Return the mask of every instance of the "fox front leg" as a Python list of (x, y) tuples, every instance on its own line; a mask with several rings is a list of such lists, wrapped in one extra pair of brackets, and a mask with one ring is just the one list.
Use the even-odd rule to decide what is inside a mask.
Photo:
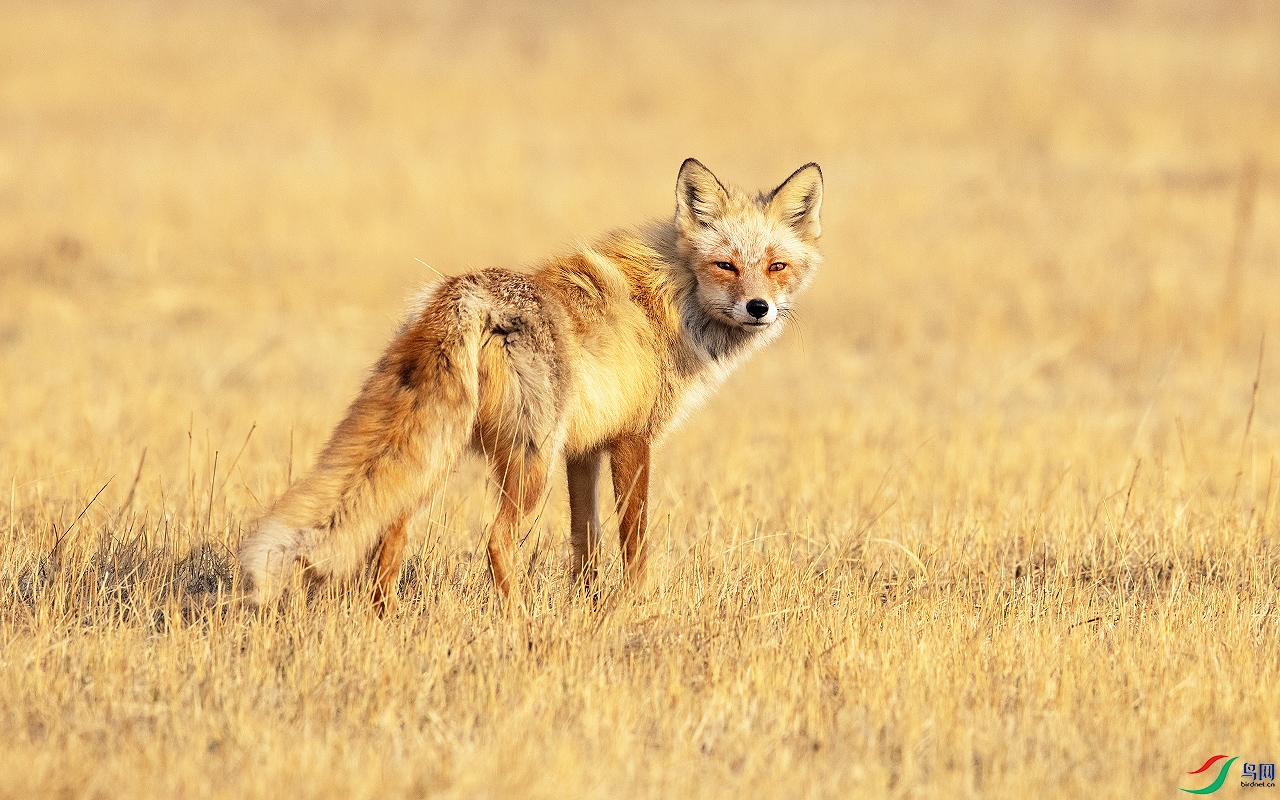
[(646, 573), (646, 545), (650, 457), (651, 453), (649, 439), (640, 436), (626, 435), (614, 441), (610, 447), (610, 460), (615, 499), (620, 520), (620, 540), (625, 569), (625, 581), (628, 586), (638, 588), (643, 586)]
[(598, 492), (599, 474), (603, 459), (603, 450), (597, 450), (590, 453), (566, 459), (571, 519), (571, 539), (574, 553), (573, 568), (575, 577), (589, 593), (593, 592), (598, 578), (599, 556), (601, 529), (598, 512)]

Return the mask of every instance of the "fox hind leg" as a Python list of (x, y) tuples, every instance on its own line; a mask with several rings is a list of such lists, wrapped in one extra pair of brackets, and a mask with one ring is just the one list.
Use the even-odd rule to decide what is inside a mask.
[(480, 349), (478, 361), (479, 393), (473, 447), (484, 455), (500, 489), (499, 511), (488, 531), (488, 550), (494, 583), (506, 606), (511, 610), (524, 605), (514, 565), (520, 521), (539, 502), (546, 486), (550, 467), (561, 455), (566, 433), (563, 403), (569, 374), (556, 347), (557, 329), (554, 315), (538, 298), (538, 289), (522, 277), (496, 271), (486, 276), (496, 297), (489, 316), (490, 336)]
[(374, 606), (380, 617), (384, 617), (392, 608), (397, 598), (397, 588), (407, 536), (409, 514), (404, 514), (393, 523), (384, 536), (374, 558), (375, 568), (373, 594)]
[(546, 486), (549, 470), (549, 459), (541, 453), (528, 453), (522, 456), (515, 456), (504, 464), (495, 464), (500, 493), (498, 514), (488, 530), (488, 552), (494, 584), (509, 610), (523, 609), (524, 601), (515, 564), (518, 548), (520, 522), (536, 505)]

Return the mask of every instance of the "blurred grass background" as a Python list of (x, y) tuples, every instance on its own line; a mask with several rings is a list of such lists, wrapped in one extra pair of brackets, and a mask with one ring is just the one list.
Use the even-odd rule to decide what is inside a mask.
[[(1274, 380), (1280, 343), (1280, 19), (1269, 2), (412, 4), (124, 2), (0, 3), (0, 474), (4, 599), (0, 793), (323, 793), (834, 794), (1167, 794), (1180, 774), (1225, 750), (1275, 755), (1280, 733), (1264, 712), (1275, 705), (1280, 423)], [(420, 589), (395, 634), (369, 627), (357, 608), (248, 633), (269, 653), (308, 647), (357, 687), (309, 694), (266, 662), (225, 666), (188, 702), (244, 704), (183, 727), (191, 706), (132, 697), (141, 684), (180, 686), (197, 650), (237, 641), (236, 627), (163, 633), (117, 619), (79, 572), (36, 599), (30, 581), (62, 532), (88, 570), (95, 553), (129, 541), (178, 556), (205, 542), (219, 561), (247, 523), (313, 458), (428, 271), (528, 264), (613, 227), (671, 213), (676, 169), (690, 155), (743, 188), (770, 188), (807, 160), (824, 167), (824, 268), (785, 339), (750, 363), (663, 447), (655, 470), (656, 598), (611, 617), (600, 645), (547, 587), (548, 648), (597, 648), (615, 706), (554, 705), (535, 714), (451, 726), (449, 715), (493, 700), (478, 683), (426, 709), (413, 680), (463, 628), (520, 640), (488, 615), (483, 570), (469, 561), (491, 508), (477, 470), (465, 469), (415, 541), (418, 569), (454, 575), (457, 596)], [(531, 669), (516, 650), (495, 646), (472, 665), (526, 691), (595, 669), (576, 655)], [(526, 544), (533, 574), (553, 588), (563, 566), (567, 514), (559, 485)], [(1004, 622), (1000, 669), (982, 667), (977, 640), (947, 638), (967, 625), (983, 631), (1008, 592), (1053, 612)], [(389, 639), (407, 647), (385, 692), (316, 638), (344, 636), (375, 661)], [(786, 692), (790, 665), (817, 658), (860, 697)], [(706, 707), (655, 678), (664, 652), (698, 662)], [(355, 695), (419, 737), (368, 738), (341, 710)], [(707, 596), (729, 596), (771, 574), (737, 616), (671, 594), (690, 580)], [(855, 599), (799, 619), (788, 605), (814, 585)], [(738, 647), (711, 673), (696, 635), (736, 630)], [(741, 755), (705, 744), (714, 702)], [(267, 777), (204, 785), (197, 778), (214, 764)], [(550, 777), (505, 786), (477, 763)], [(971, 679), (988, 687), (982, 701), (943, 696)], [(615, 737), (648, 726), (664, 734), (641, 748)], [(1097, 682), (1097, 692), (1066, 699), (1067, 682)], [(148, 614), (169, 602), (155, 586), (142, 594)], [(766, 669), (755, 663), (772, 646), (793, 648)], [(317, 726), (295, 740), (290, 723), (312, 713)], [(909, 649), (935, 635), (945, 659)], [(93, 696), (75, 688), (109, 680), (119, 689)], [(639, 646), (659, 665), (627, 670)], [(540, 749), (537, 728), (567, 724)]]

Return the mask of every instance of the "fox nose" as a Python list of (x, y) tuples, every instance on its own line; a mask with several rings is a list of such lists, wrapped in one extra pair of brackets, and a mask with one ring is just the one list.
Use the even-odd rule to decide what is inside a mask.
[(753, 317), (759, 319), (769, 314), (770, 306), (769, 302), (763, 299), (756, 298), (747, 302), (746, 307), (747, 312)]

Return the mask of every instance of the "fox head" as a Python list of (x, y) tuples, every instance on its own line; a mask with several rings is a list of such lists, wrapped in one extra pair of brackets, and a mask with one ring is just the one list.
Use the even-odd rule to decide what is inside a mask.
[(696, 279), (694, 294), (699, 310), (710, 320), (746, 334), (768, 330), (789, 313), (793, 297), (810, 282), (821, 259), (816, 246), (821, 230), (819, 217), (823, 190), (822, 172), (815, 162), (801, 167), (774, 190), (751, 196), (721, 183), (706, 167), (692, 157), (683, 163), (677, 180), (675, 221), (679, 254)]

